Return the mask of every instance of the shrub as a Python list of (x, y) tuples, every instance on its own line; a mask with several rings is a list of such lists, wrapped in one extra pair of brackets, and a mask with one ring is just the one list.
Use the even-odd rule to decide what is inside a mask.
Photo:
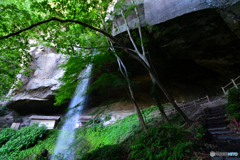
[(17, 154), (13, 153), (14, 156), (11, 156), (11, 159), (17, 160), (18, 159), (25, 159), (40, 160), (39, 156), (44, 149), (47, 149), (51, 155), (53, 152), (54, 148), (58, 135), (60, 131), (61, 130), (55, 129), (51, 130), (48, 130), (40, 140), (37, 140), (36, 144), (34, 146), (23, 150), (17, 151)]
[(205, 128), (201, 125), (202, 126), (199, 126), (196, 128), (195, 137), (202, 139), (205, 135), (206, 133), (206, 129), (203, 129)]
[(37, 140), (43, 136), (43, 135), (47, 130), (46, 126), (38, 127), (37, 124), (35, 124), (31, 126), (27, 126), (16, 132), (17, 133), (13, 135), (0, 149), (0, 159), (14, 159), (10, 157), (14, 157), (14, 156), (19, 153), (17, 152), (24, 148), (28, 148), (29, 146), (34, 144)]
[(0, 133), (0, 147), (8, 141), (12, 136), (16, 134), (16, 130), (11, 128), (5, 128), (7, 129), (3, 129)]
[(232, 116), (236, 118), (237, 122), (238, 121), (240, 120), (240, 89), (233, 89), (229, 91), (227, 96), (228, 102), (226, 110), (228, 111), (226, 112), (232, 115)]

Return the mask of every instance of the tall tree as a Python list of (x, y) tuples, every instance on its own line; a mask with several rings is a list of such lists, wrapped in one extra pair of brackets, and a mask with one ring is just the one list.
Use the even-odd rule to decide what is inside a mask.
[[(147, 67), (153, 68), (153, 66), (150, 66), (150, 64), (146, 56), (146, 54), (143, 39), (141, 27), (141, 24), (139, 14), (136, 7), (137, 7), (134, 2), (135, 1), (131, 0), (131, 5), (124, 5), (123, 1), (121, 0), (116, 3), (118, 3), (115, 7), (115, 12), (119, 13), (120, 12), (125, 23), (127, 30), (128, 35), (132, 44), (134, 48), (134, 52), (149, 66)], [(138, 24), (134, 24), (138, 26), (138, 30), (140, 38), (141, 50), (141, 52), (138, 48), (135, 41), (134, 40), (132, 34), (131, 34), (129, 26), (125, 16), (126, 16), (126, 12), (124, 15), (123, 9), (124, 10), (132, 11), (129, 9), (127, 8), (133, 8), (136, 15)], [(162, 116), (164, 121), (167, 123), (169, 123), (168, 119), (164, 111), (164, 109), (160, 101), (160, 99), (157, 93), (156, 88), (156, 81), (153, 76), (149, 73), (152, 80), (153, 85), (151, 93), (153, 97), (157, 103), (158, 108)], [(116, 10), (119, 8), (121, 10)], [(119, 27), (118, 28), (120, 31)], [(154, 68), (153, 70), (155, 71)], [(157, 76), (156, 72), (155, 73)]]

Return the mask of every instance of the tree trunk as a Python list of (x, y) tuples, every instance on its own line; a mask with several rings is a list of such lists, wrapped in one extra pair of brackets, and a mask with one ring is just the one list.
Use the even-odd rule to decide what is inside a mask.
[(188, 125), (191, 125), (192, 123), (191, 121), (184, 113), (177, 105), (173, 99), (170, 95), (166, 90), (162, 84), (157, 77), (153, 70), (142, 60), (138, 57), (139, 58), (134, 58), (136, 59), (142, 63), (143, 65), (149, 72), (152, 76), (156, 82), (157, 84), (160, 88), (166, 97), (177, 111), (183, 118)]
[(152, 88), (152, 89), (151, 93), (154, 98), (155, 102), (156, 100), (157, 106), (158, 108), (164, 121), (166, 122), (164, 123), (169, 123), (168, 117), (166, 115), (163, 107), (161, 103), (160, 99), (158, 95), (158, 91), (156, 89), (156, 83), (153, 83)]
[(135, 100), (131, 98), (134, 104), (135, 109), (137, 113), (137, 116), (139, 120), (141, 126), (146, 133), (147, 131), (146, 130), (146, 126), (142, 115), (138, 106)]
[[(131, 98), (132, 102), (133, 101), (135, 109), (137, 113), (138, 118), (141, 125), (141, 126), (145, 132), (147, 132), (146, 130), (146, 126), (142, 115), (138, 106), (135, 100), (135, 99), (131, 86), (129, 78), (127, 74), (127, 71), (123, 63), (120, 64), (124, 67), (126, 76), (125, 77), (122, 71), (120, 65), (119, 67), (122, 74), (126, 79), (128, 84), (130, 94)], [(119, 57), (118, 58), (121, 60)]]

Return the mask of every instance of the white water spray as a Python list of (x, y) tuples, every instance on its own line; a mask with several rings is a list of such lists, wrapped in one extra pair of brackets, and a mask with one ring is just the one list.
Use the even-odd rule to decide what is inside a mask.
[[(73, 155), (69, 155), (73, 153), (72, 152), (69, 148), (70, 144), (73, 142), (74, 136), (74, 130), (76, 126), (78, 119), (79, 115), (81, 114), (81, 110), (83, 109), (86, 99), (83, 95), (84, 91), (86, 91), (87, 87), (88, 87), (90, 74), (91, 74), (92, 64), (90, 64), (85, 71), (83, 75), (83, 77), (87, 77), (80, 81), (76, 89), (72, 99), (68, 108), (69, 109), (66, 115), (68, 117), (67, 118), (63, 126), (56, 143), (53, 155), (55, 155), (50, 159), (53, 160), (64, 159), (68, 160), (73, 159)], [(79, 104), (81, 104), (79, 106), (75, 107), (75, 106)], [(70, 109), (73, 108), (75, 109)]]

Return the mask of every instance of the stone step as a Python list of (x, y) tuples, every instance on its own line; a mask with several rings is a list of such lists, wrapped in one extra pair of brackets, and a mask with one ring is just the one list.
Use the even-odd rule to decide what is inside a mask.
[(218, 120), (216, 121), (209, 121), (205, 123), (208, 125), (213, 125), (218, 124), (222, 124), (226, 125), (223, 120)]
[(216, 109), (208, 109), (208, 112), (211, 112), (214, 111), (212, 112), (217, 111), (226, 111), (223, 109), (218, 109), (220, 108)]
[(222, 119), (220, 120), (225, 119), (228, 117), (226, 116), (220, 116), (218, 117), (213, 117), (205, 119), (207, 120), (213, 120)]
[(226, 112), (220, 111), (210, 111), (212, 112), (207, 112), (208, 114), (212, 114), (221, 113), (222, 114)]
[(223, 131), (229, 129), (226, 127), (220, 127), (216, 128), (208, 128), (209, 133), (211, 131)]
[(208, 108), (208, 112), (209, 111), (222, 110), (224, 110), (224, 108)]
[(240, 140), (240, 135), (234, 134), (236, 135), (218, 135), (217, 138), (220, 139), (229, 139), (236, 140)]
[(219, 113), (220, 114), (224, 114), (226, 112), (220, 111), (212, 111), (207, 113), (211, 114), (215, 114)]
[(207, 118), (215, 117), (224, 116), (224, 114), (209, 114), (208, 113)]
[(217, 135), (226, 134), (232, 134), (237, 132), (234, 131), (212, 131), (209, 133)]
[(206, 123), (213, 122), (225, 122), (225, 120), (221, 118), (217, 119), (206, 120), (205, 119)]
[(217, 128), (226, 127), (226, 124), (215, 124), (211, 125), (212, 124), (208, 125), (207, 126), (208, 129), (214, 128)]

